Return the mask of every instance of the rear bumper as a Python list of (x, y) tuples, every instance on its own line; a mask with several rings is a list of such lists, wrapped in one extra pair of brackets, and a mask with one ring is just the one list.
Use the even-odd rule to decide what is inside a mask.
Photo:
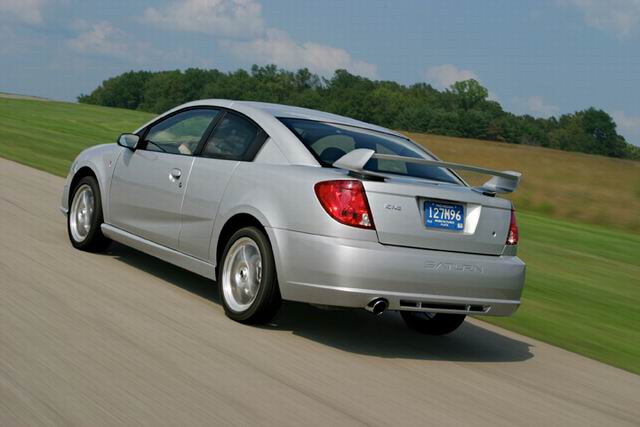
[(500, 316), (509, 316), (518, 308), (525, 278), (525, 264), (516, 256), (490, 256), (416, 249), (383, 245), (377, 242), (349, 240), (308, 234), (273, 228), (267, 230), (273, 246), (281, 292), (283, 299), (323, 305), (349, 307), (364, 307), (373, 300), (381, 297), (388, 300), (390, 310), (445, 312)]

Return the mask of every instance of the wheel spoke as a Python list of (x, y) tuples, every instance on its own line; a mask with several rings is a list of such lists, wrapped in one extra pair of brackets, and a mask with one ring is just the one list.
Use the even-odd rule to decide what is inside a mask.
[(226, 255), (223, 266), (222, 275), (222, 288), (224, 295), (225, 302), (233, 311), (240, 312), (248, 309), (255, 300), (259, 290), (261, 274), (261, 263), (262, 261), (260, 251), (256, 243), (251, 239), (247, 237), (242, 237), (233, 244)]
[(92, 190), (90, 186), (86, 184), (83, 184), (77, 189), (73, 199), (69, 214), (69, 225), (72, 238), (78, 243), (84, 241), (90, 233), (92, 224), (92, 218), (94, 210), (94, 199)]
[(89, 203), (87, 207), (87, 210), (90, 216), (93, 214), (94, 208), (94, 200), (93, 193), (89, 193), (89, 195), (88, 199)]
[(82, 197), (83, 209), (88, 210), (89, 205), (90, 207), (89, 198), (89, 192), (87, 191), (83, 191)]
[(248, 245), (244, 245), (241, 250), (240, 253), (242, 261), (243, 261), (248, 265), (250, 265), (249, 258), (248, 260), (247, 253)]

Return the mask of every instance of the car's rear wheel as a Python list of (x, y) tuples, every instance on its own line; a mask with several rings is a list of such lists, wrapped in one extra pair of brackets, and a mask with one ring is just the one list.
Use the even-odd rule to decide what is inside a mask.
[(444, 335), (452, 332), (458, 328), (464, 321), (466, 316), (461, 314), (441, 313), (419, 312), (401, 311), (401, 315), (406, 324), (412, 329), (424, 334), (435, 335)]
[(103, 222), (103, 216), (100, 192), (97, 180), (91, 176), (86, 176), (79, 181), (73, 190), (69, 211), (67, 217), (67, 225), (69, 238), (73, 246), (78, 249), (91, 252), (99, 252), (105, 250), (112, 241), (105, 237), (102, 232), (100, 227)]
[(218, 270), (218, 281), (219, 293), (227, 316), (239, 322), (256, 324), (268, 322), (274, 317), (281, 304), (281, 299), (277, 279), (273, 254), (269, 240), (262, 231), (254, 227), (245, 227), (234, 233), (227, 243), (224, 250)]

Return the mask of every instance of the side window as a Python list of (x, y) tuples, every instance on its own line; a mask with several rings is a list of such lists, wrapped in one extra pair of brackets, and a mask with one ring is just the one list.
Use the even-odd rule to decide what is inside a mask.
[(266, 134), (256, 125), (250, 121), (238, 115), (231, 113), (227, 113), (216, 128), (206, 144), (202, 153), (202, 157), (219, 158), (233, 160), (250, 160), (257, 151), (266, 138)]
[(145, 138), (146, 144), (146, 150), (173, 153), (173, 154), (192, 155), (195, 151), (203, 135), (214, 118), (220, 113), (219, 110), (209, 109), (192, 109), (176, 114), (152, 126), (149, 130)]

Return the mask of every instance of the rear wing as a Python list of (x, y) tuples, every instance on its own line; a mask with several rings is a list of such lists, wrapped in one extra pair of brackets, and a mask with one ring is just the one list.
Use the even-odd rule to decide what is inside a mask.
[(346, 154), (333, 163), (333, 166), (364, 176), (368, 176), (382, 178), (388, 178), (389, 176), (383, 173), (365, 170), (364, 167), (370, 159), (389, 160), (393, 160), (457, 170), (461, 170), (475, 172), (494, 176), (479, 187), (474, 187), (475, 190), (487, 194), (494, 195), (497, 193), (510, 193), (515, 191), (519, 184), (521, 177), (521, 173), (512, 171), (500, 171), (474, 166), (456, 163), (420, 158), (409, 157), (376, 153), (374, 150), (361, 148), (363, 149), (356, 149)]

